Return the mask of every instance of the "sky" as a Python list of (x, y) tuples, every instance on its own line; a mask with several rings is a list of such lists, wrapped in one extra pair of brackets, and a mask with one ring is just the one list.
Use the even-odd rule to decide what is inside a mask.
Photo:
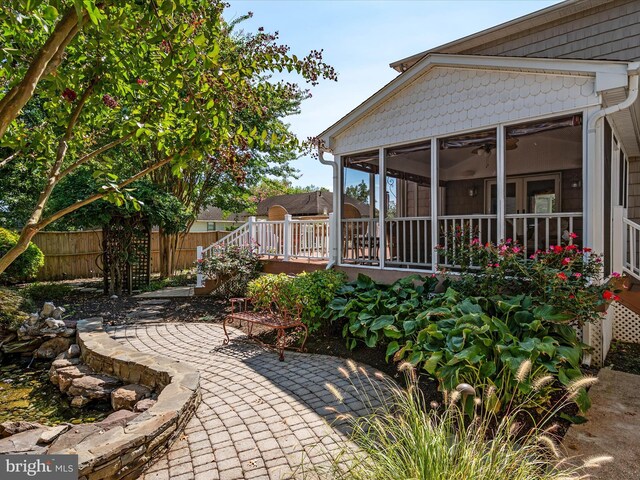
[[(302, 57), (313, 49), (324, 49), (324, 60), (335, 68), (339, 74), (338, 82), (324, 81), (311, 89), (312, 97), (301, 104), (301, 114), (285, 119), (300, 139), (318, 135), (398, 75), (396, 71), (389, 67), (389, 63), (440, 45), (557, 3), (557, 0), (386, 0), (232, 0), (225, 16), (229, 21), (251, 11), (255, 15), (241, 25), (245, 31), (256, 31), (260, 26), (269, 31), (279, 31), (281, 42), (290, 46), (292, 53)], [(332, 169), (309, 157), (297, 160), (294, 165), (300, 172), (300, 178), (293, 180), (294, 184), (304, 186), (311, 184), (332, 189)]]

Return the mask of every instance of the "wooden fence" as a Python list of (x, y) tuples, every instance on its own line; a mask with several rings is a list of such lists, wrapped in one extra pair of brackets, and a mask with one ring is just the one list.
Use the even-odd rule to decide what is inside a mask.
[[(51, 280), (102, 277), (102, 230), (97, 230), (74, 232), (40, 232), (34, 237), (33, 241), (43, 252), (45, 256), (45, 263), (38, 275), (37, 280)], [(178, 270), (187, 269), (193, 266), (196, 256), (196, 247), (200, 245), (205, 247), (210, 245), (229, 233), (224, 231), (190, 233), (186, 235), (177, 253), (177, 260), (176, 265)], [(151, 239), (151, 273), (159, 272), (159, 238), (158, 231), (153, 231)]]

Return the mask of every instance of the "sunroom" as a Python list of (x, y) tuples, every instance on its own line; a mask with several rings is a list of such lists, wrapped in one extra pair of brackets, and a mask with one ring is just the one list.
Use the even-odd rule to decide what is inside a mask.
[[(604, 251), (610, 248), (610, 238), (605, 239), (602, 226), (612, 207), (605, 202), (603, 139), (605, 122), (588, 123), (615, 94), (625, 100), (628, 84), (628, 64), (619, 62), (573, 61), (433, 54), (425, 57), (321, 135), (322, 153), (333, 153), (334, 172), (334, 203), (342, 207), (336, 210), (333, 262), (344, 267), (428, 271), (452, 266), (445, 254), (437, 255), (436, 246), (444, 246), (462, 231), (474, 242), (517, 241), (525, 255), (557, 245), (575, 242)], [(355, 197), (370, 207), (365, 215), (349, 207), (344, 197)]]

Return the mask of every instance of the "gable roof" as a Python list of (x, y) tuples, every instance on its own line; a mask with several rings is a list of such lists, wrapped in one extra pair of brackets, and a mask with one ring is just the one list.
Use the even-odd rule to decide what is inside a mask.
[(509, 57), (499, 56), (461, 55), (429, 53), (421, 59), (405, 72), (395, 78), (370, 97), (323, 132), (319, 136), (327, 147), (331, 149), (331, 138), (339, 134), (352, 125), (428, 70), (437, 67), (468, 68), (530, 72), (554, 73), (574, 75), (596, 76), (596, 92), (615, 88), (626, 87), (628, 83), (627, 71), (630, 65), (626, 62), (610, 61)]
[(449, 53), (456, 54), (463, 53), (491, 42), (537, 28), (549, 23), (554, 22), (578, 13), (613, 2), (615, 0), (566, 0), (561, 2), (531, 13), (447, 43), (393, 62), (388, 66), (402, 73), (415, 64), (425, 56), (431, 53)]
[[(295, 216), (303, 216), (322, 215), (326, 212), (328, 214), (333, 212), (333, 197), (332, 192), (322, 190), (305, 193), (273, 196), (265, 199), (258, 203), (257, 212), (257, 216), (267, 216), (270, 208), (277, 205), (286, 209), (288, 214)], [(346, 202), (352, 204), (364, 215), (368, 214), (369, 207), (360, 201), (350, 197), (344, 197)]]

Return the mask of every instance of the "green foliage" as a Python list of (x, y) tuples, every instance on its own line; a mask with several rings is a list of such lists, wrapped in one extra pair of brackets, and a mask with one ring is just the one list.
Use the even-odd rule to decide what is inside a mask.
[[(248, 284), (248, 295), (257, 309), (272, 309), (275, 297), (279, 307), (293, 310), (298, 305), (302, 305), (301, 319), (307, 326), (310, 332), (314, 332), (322, 328), (327, 328), (328, 325), (323, 315), (327, 307), (344, 283), (345, 275), (341, 272), (333, 270), (320, 270), (312, 272), (304, 272), (295, 276), (289, 276), (285, 274), (270, 275), (263, 275)], [(279, 296), (278, 293), (284, 290), (287, 294)]]
[[(493, 385), (497, 392), (496, 412), (501, 410), (516, 397), (518, 401), (533, 391), (535, 382), (548, 375), (566, 385), (582, 375), (579, 364), (587, 347), (578, 340), (574, 329), (566, 324), (567, 316), (547, 306), (536, 306), (531, 297), (522, 295), (514, 297), (464, 297), (450, 288), (446, 293), (433, 299), (425, 310), (416, 316), (414, 321), (406, 322), (402, 326), (402, 341), (389, 344), (388, 355), (394, 355), (395, 360), (406, 360), (437, 378), (443, 390), (450, 390), (460, 383)], [(536, 389), (535, 406), (545, 405), (559, 386), (555, 381), (549, 381), (545, 386)], [(580, 391), (576, 401), (584, 412), (591, 406), (585, 391)], [(523, 362), (530, 362), (530, 373), (525, 380), (518, 378), (518, 371)]]
[(13, 331), (17, 330), (22, 322), (28, 318), (27, 311), (32, 305), (23, 297), (14, 291), (6, 288), (0, 287), (0, 328), (5, 328)]
[(347, 346), (353, 350), (359, 341), (372, 348), (381, 342), (403, 338), (403, 325), (407, 322), (412, 322), (415, 316), (424, 310), (438, 282), (435, 277), (424, 277), (417, 275), (412, 275), (396, 281), (391, 285), (376, 284), (372, 279), (360, 273), (356, 281), (343, 286), (337, 293), (336, 297), (329, 305), (329, 316), (333, 321), (340, 320), (346, 320), (343, 330), (343, 335), (347, 340)]
[[(11, 282), (26, 280), (33, 278), (44, 264), (44, 256), (41, 250), (34, 243), (30, 243), (27, 248), (0, 276), (0, 281)], [(17, 234), (0, 227), (0, 258), (18, 242), (19, 237)]]
[[(453, 391), (446, 396), (444, 405), (428, 404), (420, 390), (417, 376), (414, 371), (408, 371), (409, 389), (401, 390), (389, 380), (365, 377), (357, 372), (346, 372), (349, 376), (350, 390), (355, 390), (364, 404), (381, 404), (369, 416), (347, 417), (352, 443), (347, 444), (332, 458), (330, 475), (320, 471), (318, 477), (345, 480), (377, 480), (400, 479), (429, 480), (470, 479), (479, 480), (567, 480), (584, 478), (585, 468), (608, 460), (601, 457), (599, 461), (562, 458), (556, 441), (546, 429), (549, 417), (544, 417), (532, 425), (522, 422), (523, 417), (530, 418), (522, 405), (514, 403), (507, 414), (498, 419), (484, 404), (493, 396), (482, 388), (460, 385), (460, 391)], [(554, 408), (554, 413), (569, 404), (572, 391), (568, 389)], [(465, 412), (464, 400), (473, 405), (470, 422)], [(359, 461), (348, 461), (355, 458)]]
[[(449, 285), (464, 294), (490, 296), (528, 294), (539, 304), (552, 306), (557, 310), (568, 314), (567, 319), (581, 323), (598, 320), (602, 309), (608, 301), (618, 298), (607, 286), (597, 282), (602, 272), (602, 257), (593, 253), (589, 248), (581, 248), (574, 244), (552, 246), (548, 251), (539, 250), (526, 259), (523, 247), (508, 239), (498, 245), (488, 244), (482, 245), (468, 228), (459, 227), (449, 234), (446, 247), (438, 247), (438, 254), (447, 263), (462, 271), (460, 278)], [(578, 238), (574, 233), (568, 233), (571, 240)]]
[(226, 282), (229, 288), (225, 291), (234, 296), (243, 294), (247, 287), (247, 284), (258, 275), (262, 268), (259, 255), (254, 245), (236, 245), (222, 244), (213, 247), (205, 259), (200, 260), (196, 263), (198, 272), (211, 279), (217, 279)]
[(45, 302), (54, 302), (54, 303), (65, 300), (74, 290), (72, 286), (64, 283), (48, 282), (35, 282), (21, 289), (21, 294), (32, 301), (36, 305), (40, 305)]

